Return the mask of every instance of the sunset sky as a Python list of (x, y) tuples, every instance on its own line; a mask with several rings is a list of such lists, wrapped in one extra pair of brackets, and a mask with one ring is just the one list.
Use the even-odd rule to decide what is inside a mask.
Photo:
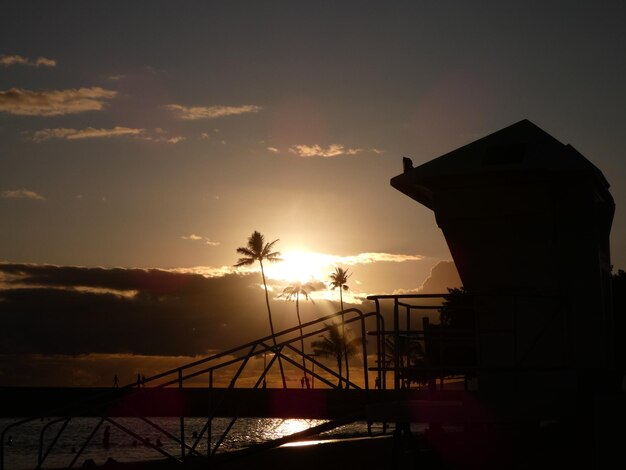
[[(604, 172), (617, 205), (611, 240), (613, 266), (626, 269), (626, 131), (626, 4), (622, 2), (513, 2), (231, 1), (181, 2), (151, 1), (122, 2), (5, 2), (0, 17), (0, 258), (1, 316), (0, 385), (46, 382), (36, 361), (60, 361), (78, 354), (94, 357), (192, 356), (268, 333), (257, 275), (235, 271), (236, 250), (255, 229), (263, 233), (293, 264), (274, 267), (269, 279), (277, 294), (296, 275), (325, 281), (335, 265), (350, 269), (351, 302), (358, 303), (368, 294), (419, 289), (439, 264), (442, 286), (456, 282), (445, 262), (452, 258), (431, 211), (390, 187), (389, 179), (402, 171), (402, 156), (410, 156), (416, 166), (522, 119), (529, 119), (563, 143), (571, 144)], [(143, 292), (180, 300), (150, 319), (132, 303), (133, 297)], [(108, 316), (122, 298), (128, 310), (123, 335)], [(328, 306), (337, 293), (319, 292), (317, 303), (305, 306), (311, 319)], [(66, 383), (97, 384), (106, 379), (81, 376), (73, 362)], [(293, 306), (282, 302), (278, 322), (293, 327)], [(153, 282), (140, 269), (165, 269), (170, 277)], [(137, 333), (145, 321), (157, 322), (154, 335)], [(182, 284), (200, 296), (200, 303), (182, 297)], [(239, 310), (261, 308), (252, 324)], [(19, 379), (12, 369), (23, 363), (32, 369)], [(226, 326), (227, 335), (215, 335), (216, 324)], [(180, 327), (176, 340), (162, 331)], [(188, 331), (205, 331), (191, 342)], [(291, 316), (280, 321), (281, 308)]]

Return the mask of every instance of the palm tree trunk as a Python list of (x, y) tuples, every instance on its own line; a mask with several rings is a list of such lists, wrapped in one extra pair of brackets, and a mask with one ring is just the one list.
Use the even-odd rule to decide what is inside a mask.
[[(347, 343), (347, 339), (345, 333), (345, 325), (344, 314), (342, 313), (342, 333), (344, 350), (344, 354), (346, 369), (346, 389), (350, 388), (349, 387), (349, 366), (348, 362)], [(343, 289), (343, 285), (339, 286), (340, 294), (340, 303), (341, 311), (343, 312), (344, 308), (343, 303), (343, 298), (342, 293)]]
[(307, 378), (306, 370), (305, 353), (304, 348), (303, 333), (302, 326), (299, 309), (299, 292), (296, 292), (296, 309), (299, 327), (300, 333), (301, 347), (302, 357), (303, 371), (305, 379), (305, 383), (306, 381), (306, 376)]
[[(274, 330), (268, 293), (265, 275), (263, 265), (261, 260), (259, 260), (264, 286), (266, 302), (268, 313), (270, 328), (273, 342), (275, 347), (277, 346)], [(287, 388), (286, 381), (284, 373), (281, 358), (279, 354), (278, 358), (278, 362), (282, 380), (283, 388)]]

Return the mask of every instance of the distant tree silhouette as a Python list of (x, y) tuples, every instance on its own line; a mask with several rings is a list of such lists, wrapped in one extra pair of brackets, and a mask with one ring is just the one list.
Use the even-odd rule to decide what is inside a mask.
[[(402, 335), (398, 336), (397, 346), (394, 335), (388, 335), (385, 340), (384, 348), (384, 355), (387, 364), (393, 364), (394, 368), (400, 376), (403, 385), (409, 388), (411, 381), (419, 385), (424, 385), (428, 383), (430, 379), (429, 371), (424, 371), (425, 362), (424, 359), (424, 349), (422, 342), (413, 337)], [(395, 364), (396, 352), (398, 357), (398, 365)]]
[[(473, 377), (473, 370), (476, 364), (476, 341), (474, 301), (474, 296), (462, 287), (449, 289), (439, 310), (441, 323), (428, 325), (424, 332), (424, 360), (429, 369), (442, 367), (441, 376), (462, 374), (467, 378)], [(434, 386), (435, 375), (431, 375), (431, 385)]]
[[(248, 238), (247, 246), (237, 248), (237, 253), (245, 256), (240, 258), (234, 266), (239, 267), (254, 264), (257, 260), (260, 265), (265, 294), (266, 303), (270, 328), (274, 345), (276, 347), (276, 342), (271, 310), (266, 280), (264, 273), (263, 261), (272, 262), (276, 262), (281, 261), (280, 252), (273, 252), (273, 246), (279, 239), (266, 243), (263, 235), (259, 231), (254, 231), (252, 235)], [(285, 388), (287, 388), (286, 381), (280, 356), (278, 356), (278, 360), (283, 386)]]
[(307, 376), (306, 371), (306, 364), (304, 354), (305, 354), (302, 325), (299, 308), (299, 299), (301, 295), (307, 300), (309, 300), (309, 295), (315, 288), (311, 282), (303, 283), (297, 281), (285, 288), (281, 296), (289, 300), (295, 300), (297, 317), (300, 333), (300, 337), (303, 369), (305, 381)]
[(320, 340), (313, 341), (311, 344), (314, 352), (319, 356), (336, 358), (339, 378), (338, 387), (342, 389), (342, 369), (344, 358), (351, 354), (355, 353), (361, 343), (361, 338), (348, 339), (342, 333), (340, 329), (340, 325), (336, 323), (324, 323), (328, 330), (328, 334), (320, 336)]
[(439, 311), (440, 313), (440, 322), (444, 327), (454, 329), (473, 329), (475, 326), (474, 301), (472, 296), (466, 291), (464, 287), (459, 288), (448, 288), (448, 293), (445, 297), (442, 306)]
[[(344, 310), (343, 301), (343, 290), (348, 291), (349, 287), (347, 281), (351, 274), (348, 274), (348, 269), (344, 269), (340, 267), (337, 267), (334, 272), (330, 274), (330, 289), (332, 290), (339, 289), (340, 299), (340, 308), (342, 312), (341, 316), (342, 322), (342, 336), (346, 337), (345, 328), (345, 324), (343, 310)], [(344, 354), (346, 369), (346, 377), (347, 383), (346, 388), (349, 388), (349, 372), (348, 353), (346, 349)]]

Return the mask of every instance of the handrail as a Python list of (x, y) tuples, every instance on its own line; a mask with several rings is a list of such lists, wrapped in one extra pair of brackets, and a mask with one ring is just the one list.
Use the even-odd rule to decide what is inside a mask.
[[(38, 454), (38, 464), (36, 468), (40, 469), (43, 463), (56, 443), (59, 437), (65, 429), (67, 425), (71, 419), (71, 417), (61, 417), (63, 418), (58, 418), (47, 423), (42, 429), (40, 433), (39, 445)], [(44, 439), (45, 433), (50, 426), (57, 423), (61, 422), (64, 421), (64, 422), (61, 428), (57, 433), (53, 441), (48, 447), (44, 455), (43, 453)]]
[[(181, 389), (185, 381), (204, 374), (210, 374), (210, 388), (213, 384), (213, 372), (233, 364), (241, 363), (230, 382), (229, 388), (234, 388), (236, 381), (251, 358), (267, 352), (273, 352), (274, 356), (257, 381), (254, 388), (258, 387), (277, 357), (283, 358), (288, 362), (329, 386), (335, 386), (320, 374), (312, 371), (283, 353), (284, 348), (304, 356), (315, 367), (354, 388), (360, 388), (306, 353), (295, 348), (291, 343), (322, 334), (333, 326), (327, 325), (301, 335), (297, 332), (322, 323), (343, 316), (346, 324), (361, 322), (364, 388), (369, 388), (365, 320), (374, 316), (377, 330), (384, 329), (384, 320), (379, 311), (365, 313), (355, 308), (349, 308), (284, 330), (227, 350), (155, 375), (141, 381), (103, 392), (74, 404), (55, 409), (45, 416), (64, 416), (65, 426), (74, 414), (68, 411), (85, 409), (98, 410), (104, 413), (105, 407), (124, 396), (124, 391), (138, 388), (138, 394), (148, 392), (138, 387), (166, 378), (165, 382), (157, 384), (149, 389), (163, 388), (177, 383)], [(192, 446), (184, 443), (184, 418), (181, 414), (181, 440), (171, 435), (181, 446), (181, 460), (157, 447), (145, 442), (143, 438), (130, 429), (104, 414), (99, 422), (70, 464), (72, 466), (105, 420), (122, 431), (152, 447), (168, 458), (181, 462), (185, 460), (186, 450), (198, 454), (195, 449), (207, 426)], [(4, 452), (5, 436), (8, 430), (38, 419), (38, 417), (31, 417), (6, 425), (0, 434), (0, 470), (4, 470)], [(38, 465), (40, 467), (57, 440), (54, 441), (42, 459), (41, 450)], [(230, 356), (236, 357), (215, 364), (215, 362)], [(205, 365), (201, 370), (191, 370)], [(271, 345), (276, 338), (282, 339)], [(148, 424), (158, 428), (153, 422)], [(225, 435), (220, 438), (220, 442), (224, 439)], [(295, 337), (288, 337), (295, 333)], [(137, 415), (141, 419), (146, 419)]]

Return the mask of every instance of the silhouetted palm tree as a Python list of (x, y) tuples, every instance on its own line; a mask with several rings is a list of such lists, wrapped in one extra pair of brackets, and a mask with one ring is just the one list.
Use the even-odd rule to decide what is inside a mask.
[(358, 347), (361, 343), (361, 338), (355, 338), (351, 340), (347, 339), (340, 331), (339, 324), (333, 323), (332, 324), (324, 323), (328, 330), (327, 335), (320, 336), (321, 340), (316, 340), (311, 343), (314, 353), (319, 356), (335, 358), (337, 362), (339, 379), (337, 387), (342, 388), (342, 366), (345, 356), (357, 351)]
[[(428, 375), (428, 371), (425, 371), (424, 350), (422, 342), (413, 337), (399, 335), (397, 344), (394, 336), (387, 336), (384, 343), (384, 351), (385, 361), (387, 365), (392, 364), (396, 374), (398, 374), (404, 387), (410, 388), (410, 383), (414, 382), (419, 385), (423, 385), (428, 383), (430, 379)], [(398, 358), (398, 364), (395, 364), (396, 354)]]
[[(266, 303), (271, 333), (274, 345), (276, 347), (276, 342), (269, 298), (266, 280), (264, 273), (263, 261), (274, 262), (281, 261), (280, 252), (273, 252), (272, 250), (274, 245), (279, 239), (266, 243), (263, 235), (259, 231), (254, 231), (252, 235), (248, 238), (247, 246), (237, 248), (237, 253), (246, 256), (239, 259), (235, 266), (236, 267), (251, 265), (258, 261), (260, 265), (265, 294)], [(278, 356), (278, 361), (284, 389), (286, 386), (286, 381), (280, 356)]]
[[(344, 269), (340, 267), (337, 267), (334, 272), (330, 274), (330, 285), (331, 291), (338, 287), (340, 296), (340, 306), (342, 313), (341, 317), (342, 319), (342, 336), (346, 337), (345, 336), (345, 324), (343, 310), (344, 310), (343, 301), (343, 291), (348, 291), (347, 281), (351, 274), (348, 274), (348, 269)], [(346, 379), (349, 384), (349, 371), (348, 356), (347, 351), (344, 351), (345, 362), (346, 366)]]
[(312, 283), (308, 282), (303, 284), (299, 280), (286, 287), (280, 296), (292, 301), (295, 297), (296, 311), (300, 333), (301, 346), (303, 370), (305, 380), (308, 386), (306, 370), (306, 364), (304, 355), (305, 353), (304, 346), (302, 324), (299, 309), (299, 299), (301, 295), (305, 297), (306, 300), (309, 300), (309, 294), (315, 289)]

